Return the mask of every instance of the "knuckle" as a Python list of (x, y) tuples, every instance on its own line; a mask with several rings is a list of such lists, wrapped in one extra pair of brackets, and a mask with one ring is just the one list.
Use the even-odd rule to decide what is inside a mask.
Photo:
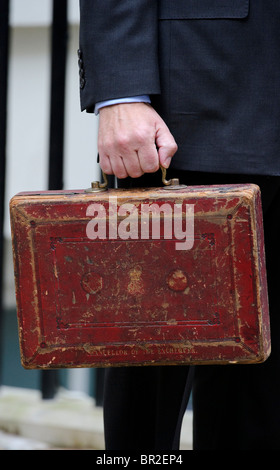
[(169, 155), (171, 157), (177, 152), (178, 148), (177, 144), (174, 142), (166, 142), (166, 143), (162, 145), (162, 149), (164, 149), (165, 153)]
[(126, 134), (122, 133), (117, 137), (116, 142), (117, 147), (122, 151), (123, 150), (127, 150), (129, 147), (130, 149), (131, 140), (130, 136), (129, 136)]
[(100, 167), (105, 174), (112, 174), (112, 167), (110, 161), (111, 160), (107, 157), (101, 156), (100, 155), (99, 153), (100, 159), (99, 163)]
[(115, 150), (116, 146), (115, 142), (111, 140), (109, 140), (105, 143), (104, 144), (104, 150), (107, 155), (113, 155), (115, 154)]
[[(102, 155), (106, 156), (107, 155), (111, 155), (113, 147), (111, 143), (107, 141), (103, 141), (98, 143), (98, 151), (100, 158), (100, 164), (102, 161)], [(103, 161), (105, 160), (104, 158)]]
[(115, 176), (119, 179), (123, 179), (127, 177), (129, 175), (124, 171), (118, 170), (120, 171), (115, 172)]
[(142, 128), (137, 128), (135, 135), (135, 140), (139, 143), (141, 144), (146, 142), (150, 140), (151, 140), (151, 135), (149, 131), (149, 130)]
[(142, 176), (144, 173), (142, 170), (134, 170), (130, 176), (134, 178), (138, 178)]
[(173, 152), (176, 153), (178, 149), (178, 146), (176, 142), (174, 142), (172, 148)]
[(108, 163), (100, 163), (100, 167), (104, 173), (109, 175), (113, 174), (113, 172), (110, 164)]
[(112, 163), (112, 165), (113, 171), (116, 177), (120, 179), (126, 178), (128, 176), (127, 172), (125, 168), (120, 160), (121, 159), (115, 159)]
[(159, 161), (149, 160), (144, 163), (143, 168), (144, 171), (149, 173), (156, 172), (159, 168)]
[(170, 151), (174, 153), (178, 150), (178, 146), (174, 139), (170, 140), (172, 141), (169, 141), (167, 146), (170, 150)]

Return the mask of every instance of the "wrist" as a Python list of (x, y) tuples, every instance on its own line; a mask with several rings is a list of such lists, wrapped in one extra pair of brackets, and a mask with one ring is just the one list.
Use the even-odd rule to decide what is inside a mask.
[(106, 100), (101, 102), (96, 103), (94, 112), (97, 116), (99, 114), (99, 110), (105, 107), (106, 107), (118, 104), (126, 103), (130, 103), (141, 102), (150, 103), (151, 101), (149, 96), (147, 95), (136, 95), (138, 96), (119, 98), (110, 100)]

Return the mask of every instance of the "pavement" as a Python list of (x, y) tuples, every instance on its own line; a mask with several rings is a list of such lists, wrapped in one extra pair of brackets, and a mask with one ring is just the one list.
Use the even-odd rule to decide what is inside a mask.
[(0, 432), (0, 450), (7, 450), (11, 451), (20, 450), (49, 450), (50, 446), (46, 443), (26, 438), (1, 431)]
[[(101, 407), (95, 406), (94, 399), (86, 395), (61, 389), (54, 400), (42, 400), (40, 392), (35, 390), (7, 387), (0, 387), (0, 450), (104, 450), (103, 419), (103, 412)], [(183, 422), (181, 436), (181, 450), (192, 450), (192, 412), (187, 410)]]

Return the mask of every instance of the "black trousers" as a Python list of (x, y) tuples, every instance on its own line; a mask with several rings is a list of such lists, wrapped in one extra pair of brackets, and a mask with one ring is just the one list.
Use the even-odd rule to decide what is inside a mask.
[[(255, 183), (261, 187), (263, 207), (272, 336), (272, 354), (264, 364), (250, 365), (199, 366), (194, 367), (182, 366), (163, 366), (115, 368), (108, 369), (105, 374), (104, 405), (105, 444), (107, 450), (179, 450), (181, 425), (192, 387), (192, 394), (194, 421), (194, 450), (215, 450), (232, 449), (239, 450), (280, 449), (280, 305), (278, 292), (280, 287), (278, 272), (280, 264), (280, 251), (278, 247), (278, 239), (280, 231), (280, 177), (214, 174), (168, 170), (168, 177), (179, 176), (181, 183), (192, 185), (202, 184)], [(146, 175), (136, 180), (119, 181), (119, 186), (154, 186), (161, 185), (160, 174)]]

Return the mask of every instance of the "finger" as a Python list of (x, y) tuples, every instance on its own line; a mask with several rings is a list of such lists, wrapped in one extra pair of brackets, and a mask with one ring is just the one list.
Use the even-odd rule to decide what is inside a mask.
[(123, 164), (126, 170), (128, 175), (133, 178), (140, 177), (143, 173), (140, 163), (138, 155), (138, 149), (143, 145), (142, 138), (139, 134), (137, 127), (133, 125), (132, 132), (128, 128), (125, 133), (124, 130), (116, 136), (113, 143), (111, 147), (111, 155), (120, 155), (122, 159)]
[[(103, 145), (103, 142), (99, 142), (99, 154), (100, 166), (104, 173), (109, 175), (114, 174), (117, 178), (122, 179), (127, 177), (128, 175), (124, 164), (122, 158), (119, 154), (120, 152), (112, 145)], [(103, 150), (106, 149), (107, 151)]]
[(143, 173), (152, 173), (156, 172), (159, 168), (159, 158), (156, 146), (155, 144), (152, 144), (148, 145), (144, 145), (138, 148), (138, 156), (141, 168)]
[(101, 156), (99, 153), (99, 163), (100, 167), (105, 174), (110, 175), (114, 174), (111, 164), (109, 156), (102, 154)]
[(127, 178), (129, 175), (125, 167), (122, 157), (118, 156), (119, 157), (110, 157), (110, 162), (113, 172), (113, 173), (117, 178), (122, 179)]
[(138, 153), (137, 151), (134, 151), (124, 156), (122, 156), (123, 163), (127, 172), (129, 176), (133, 178), (137, 178), (143, 175), (143, 171), (140, 163)]
[(170, 164), (172, 158), (177, 151), (178, 147), (173, 136), (166, 125), (164, 124), (157, 129), (156, 138), (156, 142), (158, 149), (158, 154), (160, 163), (164, 168), (168, 168)]

